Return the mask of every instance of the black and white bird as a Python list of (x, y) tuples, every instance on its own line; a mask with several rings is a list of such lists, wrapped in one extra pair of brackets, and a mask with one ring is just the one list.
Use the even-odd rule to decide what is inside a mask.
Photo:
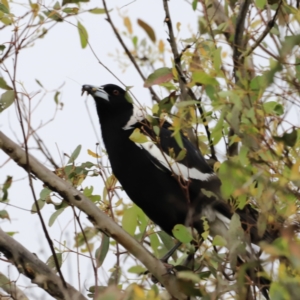
[[(183, 148), (179, 146), (173, 135), (172, 125), (164, 120), (155, 121), (159, 123), (155, 130), (144, 112), (133, 103), (125, 90), (113, 84), (109, 84), (98, 87), (83, 84), (82, 91), (92, 95), (96, 103), (96, 107), (101, 126), (103, 140), (106, 148), (113, 172), (132, 201), (142, 209), (149, 218), (171, 236), (174, 225), (181, 224), (196, 229), (200, 236), (203, 231), (203, 216), (207, 220), (211, 237), (218, 235), (226, 238), (232, 216), (234, 212), (239, 215), (243, 229), (248, 236), (251, 243), (256, 244), (263, 240), (271, 242), (275, 239), (268, 231), (262, 236), (258, 235), (257, 224), (257, 212), (248, 205), (242, 210), (233, 210), (227, 201), (222, 199), (220, 191), (221, 182), (206, 161), (198, 148), (193, 145), (182, 133), (181, 137)], [(143, 135), (143, 142), (139, 143), (129, 138), (135, 132)], [(183, 150), (185, 155), (180, 155), (182, 159), (176, 159)]]

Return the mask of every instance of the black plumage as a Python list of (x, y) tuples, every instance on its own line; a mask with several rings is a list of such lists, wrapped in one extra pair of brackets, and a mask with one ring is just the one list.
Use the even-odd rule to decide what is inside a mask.
[[(153, 124), (145, 114), (135, 106), (127, 95), (126, 91), (115, 85), (109, 84), (99, 87), (85, 85), (81, 89), (94, 97), (101, 126), (103, 140), (106, 148), (113, 172), (132, 201), (138, 205), (154, 223), (160, 226), (163, 230), (172, 236), (172, 230), (176, 224), (183, 224), (196, 229), (200, 235), (203, 231), (202, 217), (206, 218), (209, 224), (211, 236), (219, 235), (226, 236), (233, 211), (231, 206), (221, 198), (220, 190), (221, 182), (217, 176), (206, 162), (200, 151), (181, 133), (183, 148), (179, 146), (173, 135), (172, 125), (166, 121), (155, 120), (157, 130), (153, 130)], [(256, 225), (257, 219), (257, 212), (249, 205), (245, 209), (234, 211), (239, 215), (244, 230), (248, 233), (251, 243), (258, 244), (262, 239), (270, 242), (275, 238), (267, 231), (263, 237), (259, 236)], [(146, 143), (136, 143), (129, 138), (136, 129), (148, 138)], [(181, 160), (176, 161), (176, 157), (182, 154), (181, 150), (185, 152)]]

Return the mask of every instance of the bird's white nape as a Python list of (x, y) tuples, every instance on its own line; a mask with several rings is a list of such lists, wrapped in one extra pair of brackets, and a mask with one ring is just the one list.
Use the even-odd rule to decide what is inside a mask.
[(121, 129), (126, 130), (132, 129), (135, 124), (142, 121), (142, 120), (146, 118), (146, 113), (144, 109), (140, 107), (137, 107), (134, 103), (133, 106), (133, 113), (130, 118), (126, 125)]

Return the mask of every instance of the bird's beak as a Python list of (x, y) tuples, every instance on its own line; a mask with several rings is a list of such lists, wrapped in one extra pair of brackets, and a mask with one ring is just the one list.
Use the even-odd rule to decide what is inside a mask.
[(95, 99), (95, 97), (103, 99), (107, 101), (109, 101), (109, 97), (108, 93), (107, 93), (100, 87), (98, 87), (90, 85), (83, 85), (82, 88), (82, 95), (83, 95), (85, 91), (86, 93), (92, 95)]

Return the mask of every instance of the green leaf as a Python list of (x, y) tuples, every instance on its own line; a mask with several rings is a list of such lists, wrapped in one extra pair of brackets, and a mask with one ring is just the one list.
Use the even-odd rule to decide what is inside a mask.
[[(121, 275), (121, 271), (120, 267), (116, 266), (110, 277), (108, 281), (108, 286), (113, 285), (118, 285)], [(111, 297), (105, 297), (105, 298), (102, 296), (101, 295), (101, 300), (116, 300), (114, 299), (120, 298), (115, 296)]]
[(98, 234), (98, 230), (93, 227), (85, 227), (82, 233), (81, 230), (75, 237), (75, 243), (74, 247), (81, 247), (84, 245), (86, 245), (86, 240), (89, 241), (93, 238)]
[[(47, 260), (46, 264), (51, 268), (55, 270), (56, 270), (56, 266), (55, 261), (53, 255), (51, 255)], [(60, 268), (62, 264), (62, 253), (55, 253), (59, 266)]]
[(5, 210), (0, 210), (0, 219), (6, 219), (10, 220), (10, 218), (8, 212)]
[(263, 103), (263, 108), (267, 114), (269, 114), (274, 115), (274, 114), (279, 116), (283, 114), (284, 113), (284, 109), (282, 105), (279, 103), (275, 101), (271, 101)]
[[(44, 207), (45, 203), (45, 200), (40, 199), (36, 201), (38, 202), (37, 203), (40, 210)], [(37, 213), (37, 210), (36, 203), (33, 203), (32, 207), (31, 208), (31, 214), (33, 214)]]
[(267, 4), (267, 1), (265, 0), (256, 0), (255, 2), (257, 7), (262, 10), (264, 9), (266, 4)]
[(89, 187), (85, 187), (83, 192), (84, 196), (89, 197), (91, 194), (92, 196), (93, 189), (94, 189), (92, 185), (89, 189)]
[(153, 251), (155, 255), (158, 255), (158, 249), (160, 246), (160, 241), (158, 237), (157, 233), (153, 232), (152, 233), (148, 235), (148, 236), (150, 240), (150, 244)]
[(81, 150), (81, 147), (83, 146), (80, 145), (79, 144), (73, 152), (70, 158), (69, 159), (68, 164), (73, 163), (74, 163), (74, 162), (79, 155)]
[(300, 35), (292, 35), (288, 36), (285, 36), (285, 39), (282, 45), (281, 54), (282, 57), (286, 57), (291, 52), (294, 47), (299, 45), (300, 43)]
[(188, 228), (185, 226), (181, 224), (176, 224), (178, 225), (175, 225), (172, 231), (173, 234), (176, 239), (183, 243), (188, 243), (192, 241), (193, 239), (192, 235)]
[(214, 54), (213, 52), (214, 56), (213, 60), (214, 68), (216, 71), (220, 70), (222, 65), (220, 64), (222, 64), (221, 53), (222, 48), (221, 47), (217, 47), (219, 48), (215, 49)]
[(140, 19), (137, 20), (139, 26), (144, 29), (147, 34), (153, 43), (155, 43), (156, 39), (155, 33), (151, 26), (150, 26), (146, 23)]
[(7, 84), (3, 77), (0, 77), (0, 88), (7, 90), (13, 90), (13, 88), (7, 85)]
[(2, 200), (0, 197), (0, 201), (3, 202), (8, 200), (8, 190), (11, 186), (13, 177), (11, 176), (7, 176), (7, 177), (3, 185), (2, 186)]
[[(164, 231), (161, 231), (157, 232), (158, 235), (162, 241), (167, 250), (169, 250), (173, 248), (174, 246), (174, 239), (169, 235), (165, 232)], [(177, 256), (176, 251), (175, 251), (172, 256), (173, 259), (176, 260), (177, 260)]]
[(88, 11), (89, 12), (93, 14), (105, 14), (106, 12), (104, 8), (95, 8)]
[(278, 282), (274, 281), (275, 282), (272, 282), (270, 289), (270, 299), (275, 300), (284, 300), (291, 299), (291, 295), (283, 284), (282, 282)]
[(184, 147), (179, 153), (176, 158), (175, 161), (180, 161), (185, 158), (187, 151)]
[(7, 7), (2, 3), (0, 3), (0, 11), (5, 12), (3, 13), (9, 14), (9, 10), (8, 7)]
[(157, 114), (159, 117), (161, 114), (162, 113), (170, 113), (171, 110), (174, 104), (176, 99), (175, 98), (173, 92), (170, 95), (159, 102), (158, 105), (159, 108)]
[(225, 247), (227, 244), (226, 238), (225, 240), (222, 236), (216, 235), (213, 240), (213, 243), (211, 243), (215, 246), (218, 246)]
[(192, 74), (192, 76), (193, 82), (205, 85), (218, 85), (218, 81), (213, 77), (207, 74), (203, 71), (197, 71)]
[(51, 190), (47, 188), (44, 188), (40, 193), (40, 198), (41, 200), (45, 200), (50, 196)]
[(283, 138), (282, 136), (285, 145), (292, 147), (294, 146), (297, 140), (298, 134), (297, 130), (295, 129), (293, 129), (290, 133), (286, 132), (285, 134), (284, 132)]
[(128, 270), (129, 273), (138, 274), (143, 274), (146, 270), (145, 268), (139, 265), (135, 265), (137, 266), (130, 267)]
[(54, 4), (53, 9), (58, 10), (62, 9), (61, 8), (61, 7), (58, 1)]
[(176, 103), (176, 107), (180, 108), (184, 107), (193, 106), (199, 104), (199, 101), (195, 100), (188, 100), (184, 101)]
[(81, 2), (88, 2), (91, 0), (63, 0), (62, 5), (63, 6), (67, 4), (77, 4)]
[(130, 208), (125, 210), (122, 220), (122, 225), (123, 229), (133, 236), (135, 232), (137, 225), (137, 218), (136, 211), (133, 206)]
[(58, 97), (60, 94), (61, 93), (57, 91), (54, 96), (54, 100), (56, 104), (59, 104), (59, 100)]
[(78, 13), (79, 9), (80, 8), (75, 7), (71, 7), (69, 8), (63, 8), (65, 9), (61, 10), (67, 14), (69, 14), (73, 15)]
[(133, 103), (133, 100), (129, 92), (127, 90), (125, 94), (125, 98), (129, 103)]
[[(195, 11), (197, 8), (198, 0), (193, 0), (192, 5), (193, 10)], [(202, 32), (201, 31), (201, 33), (202, 33)]]
[(65, 208), (60, 208), (62, 209), (59, 209), (53, 213), (49, 219), (48, 226), (51, 227), (59, 215), (63, 212)]
[(279, 142), (283, 142), (286, 146), (293, 147), (297, 141), (298, 133), (296, 129), (293, 129), (290, 133), (286, 132), (284, 133), (282, 137), (278, 137), (274, 136), (273, 139)]
[(144, 87), (150, 87), (154, 85), (158, 85), (165, 82), (169, 81), (173, 79), (173, 76), (172, 69), (164, 67), (156, 70), (151, 74), (148, 77), (144, 83)]
[(130, 136), (129, 139), (134, 142), (137, 143), (141, 144), (142, 143), (149, 142), (148, 138), (142, 133), (141, 133), (139, 128), (136, 128)]
[(102, 234), (102, 239), (100, 247), (96, 250), (95, 255), (96, 262), (97, 264), (97, 268), (101, 267), (105, 259), (109, 249), (109, 243), (110, 241), (108, 236), (104, 234)]
[(200, 278), (199, 277), (198, 275), (191, 271), (181, 271), (176, 274), (176, 276), (177, 278), (182, 279), (190, 280), (195, 283), (199, 283)]
[(58, 22), (62, 22), (63, 20), (62, 16), (55, 10), (46, 10), (48, 11), (43, 11), (44, 15), (45, 15), (49, 18)]
[(77, 26), (80, 38), (81, 46), (83, 49), (87, 46), (88, 42), (88, 33), (84, 26), (78, 21)]
[(220, 117), (217, 123), (214, 127), (211, 133), (211, 137), (213, 141), (213, 145), (216, 145), (221, 139), (223, 135), (223, 131), (222, 133), (223, 128), (225, 112), (222, 112)]
[(0, 102), (0, 113), (10, 106), (14, 101), (15, 99), (15, 94), (13, 90), (9, 90), (5, 92), (1, 95)]
[(177, 131), (173, 133), (173, 136), (178, 145), (182, 150), (184, 147), (181, 134), (180, 131)]
[(41, 82), (37, 79), (35, 79), (35, 80), (40, 87), (44, 88)]

